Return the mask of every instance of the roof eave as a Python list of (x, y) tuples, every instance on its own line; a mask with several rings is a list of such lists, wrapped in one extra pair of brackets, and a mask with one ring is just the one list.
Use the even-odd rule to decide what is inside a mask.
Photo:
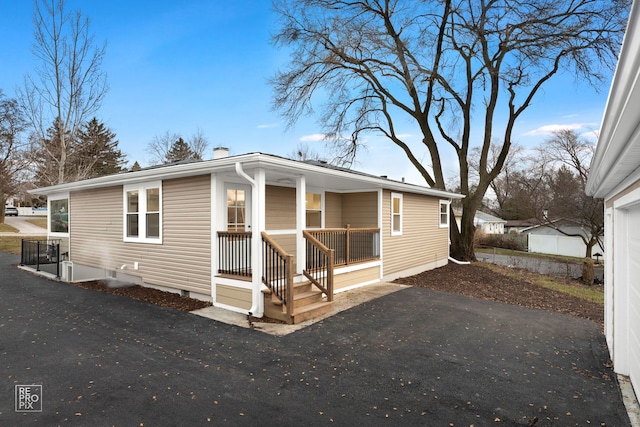
[(239, 161), (245, 168), (260, 167), (271, 168), (275, 167), (282, 171), (298, 174), (308, 171), (367, 183), (374, 187), (398, 191), (410, 192), (449, 199), (462, 199), (464, 195), (391, 180), (375, 176), (340, 170), (259, 153), (253, 153), (237, 156), (232, 156), (220, 159), (210, 160), (194, 163), (171, 165), (161, 167), (106, 176), (30, 190), (30, 194), (39, 194), (46, 195), (128, 184), (160, 179), (171, 179), (206, 174), (231, 168)]

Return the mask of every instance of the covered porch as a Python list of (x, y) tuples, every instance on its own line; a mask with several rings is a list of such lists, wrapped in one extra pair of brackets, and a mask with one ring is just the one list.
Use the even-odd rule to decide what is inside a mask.
[[(336, 291), (336, 272), (344, 281), (354, 270), (349, 268), (356, 265), (365, 266), (375, 264), (380, 258), (380, 229), (356, 229), (348, 227), (343, 229), (303, 230), (304, 248), (304, 260), (297, 262), (296, 257), (285, 250), (266, 232), (261, 233), (260, 279), (265, 288), (261, 290), (264, 297), (264, 312), (266, 316), (292, 323), (296, 323), (324, 313), (329, 310)], [(218, 275), (232, 280), (252, 282), (254, 273), (251, 250), (253, 236), (251, 232), (218, 232)], [(295, 273), (298, 265), (302, 266), (301, 273)]]
[(212, 239), (214, 274), (213, 295), (215, 305), (260, 317), (265, 316), (295, 323), (320, 315), (330, 309), (335, 293), (381, 281), (381, 190), (358, 181), (353, 182), (337, 176), (333, 179), (317, 172), (304, 175), (290, 175), (281, 170), (253, 169), (241, 164), (233, 175), (213, 177), (218, 196), (225, 196), (224, 208), (217, 211), (217, 229)]

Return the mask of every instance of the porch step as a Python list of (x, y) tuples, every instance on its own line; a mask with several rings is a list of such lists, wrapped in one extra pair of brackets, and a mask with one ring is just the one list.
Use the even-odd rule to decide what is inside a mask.
[(322, 301), (307, 305), (296, 309), (293, 315), (293, 324), (302, 323), (300, 322), (318, 317), (332, 310), (333, 306), (333, 302), (326, 301)]
[(325, 300), (321, 291), (317, 289), (309, 282), (303, 283), (298, 283), (294, 285), (294, 312), (291, 319), (287, 319), (286, 307), (276, 298), (272, 296), (271, 290), (265, 289), (262, 291), (264, 296), (264, 316), (294, 324), (320, 316), (331, 310), (333, 303)]

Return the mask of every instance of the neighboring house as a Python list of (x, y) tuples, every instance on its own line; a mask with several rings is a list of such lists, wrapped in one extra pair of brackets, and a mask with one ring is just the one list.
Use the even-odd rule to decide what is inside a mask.
[(633, 2), (624, 40), (600, 130), (597, 148), (592, 161), (586, 189), (587, 194), (605, 200), (605, 334), (615, 372), (628, 376), (635, 390), (636, 396), (640, 396), (640, 157), (640, 51), (640, 2)]
[[(486, 213), (480, 211), (476, 211), (474, 218), (474, 225), (477, 231), (481, 231), (486, 234), (504, 234), (504, 226), (506, 221), (502, 219)], [(460, 230), (461, 225), (462, 211), (456, 210), (454, 212), (455, 218), (457, 225)]]
[[(211, 301), (215, 306), (260, 317), (265, 313), (294, 323), (316, 315), (333, 300), (334, 293), (447, 265), (449, 252), (448, 212), (451, 200), (463, 196), (333, 167), (320, 162), (301, 162), (259, 153), (231, 156), (219, 149), (214, 160), (175, 164), (106, 176), (33, 190), (48, 197), (49, 237), (61, 239), (61, 253), (69, 255), (62, 269), (62, 277), (72, 281), (111, 277)], [(305, 282), (305, 278), (314, 283), (306, 288), (293, 294), (293, 282)]]
[[(566, 234), (580, 234), (590, 240), (590, 235), (588, 231), (573, 221), (562, 219), (550, 221), (551, 225), (546, 224), (536, 225), (522, 229), (520, 233), (528, 235), (528, 251), (538, 253), (578, 257), (584, 257), (586, 252), (586, 245), (581, 237), (575, 236), (569, 236)], [(592, 254), (603, 253), (603, 248), (599, 245), (595, 245), (592, 250)]]
[(507, 221), (497, 217), (481, 211), (477, 211), (474, 218), (474, 224), (477, 230), (479, 230), (486, 234), (504, 234), (505, 230), (505, 225)]
[(524, 230), (536, 225), (539, 225), (540, 221), (534, 218), (530, 219), (524, 220), (507, 220), (504, 226), (505, 232), (506, 234), (513, 233), (520, 233)]

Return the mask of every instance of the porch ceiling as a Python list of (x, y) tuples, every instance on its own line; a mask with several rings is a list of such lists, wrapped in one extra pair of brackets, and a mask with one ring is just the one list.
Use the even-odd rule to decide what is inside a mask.
[[(313, 171), (305, 171), (306, 187), (314, 187), (341, 192), (363, 191), (365, 190), (372, 191), (378, 188), (370, 183), (344, 177), (331, 176), (324, 173)], [(268, 184), (291, 187), (295, 187), (296, 177), (302, 175), (299, 173), (293, 174), (274, 169), (265, 169), (266, 180)]]

